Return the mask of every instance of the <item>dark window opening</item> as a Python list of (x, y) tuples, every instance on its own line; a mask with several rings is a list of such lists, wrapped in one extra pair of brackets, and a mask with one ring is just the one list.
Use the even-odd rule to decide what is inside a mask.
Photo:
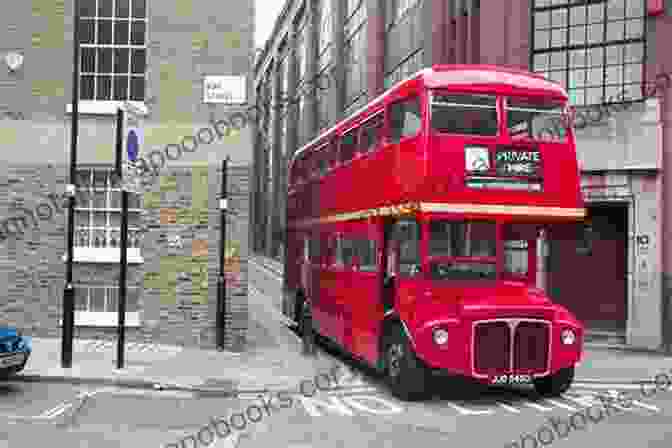
[(402, 138), (415, 136), (420, 131), (422, 122), (421, 104), (418, 97), (402, 101), (391, 105), (390, 110), (390, 120), (391, 138), (393, 143), (398, 143)]
[(431, 128), (442, 133), (489, 136), (496, 136), (498, 128), (496, 97), (489, 95), (432, 95), (431, 110)]

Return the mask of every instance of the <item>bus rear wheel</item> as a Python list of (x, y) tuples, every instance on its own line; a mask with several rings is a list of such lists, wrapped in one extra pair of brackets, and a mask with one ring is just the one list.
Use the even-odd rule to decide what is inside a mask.
[(401, 328), (396, 328), (389, 335), (386, 340), (384, 356), (385, 362), (385, 369), (387, 381), (394, 396), (402, 400), (409, 401), (413, 401), (423, 399), (429, 395), (429, 372), (420, 359), (415, 354), (406, 336)]
[(574, 366), (566, 368), (560, 369), (557, 373), (544, 377), (534, 379), (534, 388), (539, 395), (546, 397), (558, 396), (569, 389), (574, 379)]

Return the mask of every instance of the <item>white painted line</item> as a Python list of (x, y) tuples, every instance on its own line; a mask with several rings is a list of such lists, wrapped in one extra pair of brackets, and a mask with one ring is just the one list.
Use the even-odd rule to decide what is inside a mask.
[(529, 407), (534, 408), (543, 412), (549, 412), (553, 410), (552, 408), (549, 408), (541, 405), (537, 403), (531, 402), (525, 401), (527, 402), (523, 402), (523, 404)]
[[(388, 415), (402, 413), (404, 409), (395, 404), (376, 396), (364, 395), (359, 396), (343, 397), (343, 401), (347, 403), (352, 408), (377, 415)], [(381, 409), (380, 406), (376, 407), (372, 407), (366, 404), (367, 400), (369, 402), (376, 402), (386, 409)]]
[(42, 418), (51, 419), (56, 417), (62, 414), (73, 406), (73, 402), (65, 402), (51, 409), (44, 412), (36, 417)]
[(358, 388), (349, 388), (329, 389), (325, 389), (319, 392), (331, 394), (340, 394), (363, 393), (374, 393), (380, 391), (374, 387), (360, 387)]
[(265, 396), (264, 394), (250, 393), (242, 393), (238, 395), (237, 394), (237, 398), (243, 400), (251, 400), (263, 398)]
[(236, 448), (239, 444), (240, 433), (233, 433), (229, 436), (224, 439), (217, 439), (212, 447), (216, 448)]
[(325, 401), (321, 399), (311, 397), (299, 396), (299, 400), (302, 404), (306, 412), (312, 417), (319, 417), (323, 415), (318, 408), (325, 409), (332, 413), (342, 416), (354, 416), (354, 414), (350, 408), (342, 401), (337, 397), (334, 396), (324, 397), (329, 399)]
[(658, 413), (660, 412), (660, 409), (658, 407), (651, 405), (646, 404), (638, 401), (637, 400), (633, 400), (632, 403), (634, 405), (648, 409)]
[(501, 402), (498, 401), (497, 404), (504, 409), (510, 412), (517, 413), (521, 413), (521, 411), (516, 408), (505, 403)]
[(588, 383), (573, 383), (573, 387), (578, 387), (586, 389), (616, 389), (633, 390), (640, 389), (642, 385), (636, 384), (631, 384), (609, 383), (594, 384)]
[(462, 407), (455, 404), (451, 402), (446, 402), (446, 404), (452, 408), (457, 411), (462, 415), (490, 415), (494, 413), (494, 411), (489, 409), (483, 410), (473, 410)]
[(585, 408), (591, 407), (595, 405), (599, 405), (601, 403), (599, 399), (595, 396), (589, 393), (585, 393), (578, 396), (572, 396), (568, 394), (563, 394), (561, 395), (564, 399), (575, 402)]
[[(0, 418), (5, 418), (11, 420), (49, 420), (53, 418), (51, 417), (45, 417), (40, 415), (36, 416), (26, 416), (16, 415), (4, 414), (0, 414)], [(10, 423), (16, 423), (14, 422), (7, 422)]]
[(577, 411), (577, 409), (566, 404), (560, 402), (556, 400), (548, 399), (546, 399), (546, 401), (558, 407), (562, 408), (575, 412)]
[(196, 398), (196, 393), (184, 391), (158, 391), (143, 389), (123, 389), (115, 388), (108, 390), (98, 392), (100, 393), (104, 393), (116, 396), (148, 396), (162, 398), (179, 398), (192, 399)]

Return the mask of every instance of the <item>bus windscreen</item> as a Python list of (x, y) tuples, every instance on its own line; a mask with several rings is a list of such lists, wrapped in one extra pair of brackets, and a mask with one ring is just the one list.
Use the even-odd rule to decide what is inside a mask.
[(431, 123), (432, 129), (440, 133), (487, 136), (496, 136), (498, 127), (496, 100), (496, 95), (443, 94), (433, 94), (431, 102)]

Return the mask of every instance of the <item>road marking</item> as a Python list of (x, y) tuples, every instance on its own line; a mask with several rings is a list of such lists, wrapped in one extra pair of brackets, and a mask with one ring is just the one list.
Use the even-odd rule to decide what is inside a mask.
[(529, 401), (525, 401), (527, 402), (523, 402), (523, 404), (529, 407), (537, 409), (543, 412), (549, 412), (553, 410), (552, 408), (546, 407), (539, 404), (535, 402)]
[(462, 415), (490, 415), (494, 413), (494, 411), (490, 410), (491, 409), (481, 410), (471, 410), (455, 404), (451, 402), (446, 402), (447, 405), (451, 407)]
[(215, 439), (213, 446), (213, 448), (236, 448), (239, 443), (240, 433), (232, 433), (227, 437), (223, 439), (219, 438)]
[[(345, 397), (341, 399), (353, 408), (366, 412), (378, 415), (388, 415), (402, 413), (404, 409), (390, 402), (379, 397), (368, 395)], [(376, 402), (388, 409), (373, 408), (361, 403), (362, 399), (364, 401)]]
[(319, 417), (323, 415), (317, 408), (319, 407), (327, 409), (342, 416), (354, 416), (354, 414), (350, 408), (337, 397), (332, 396), (326, 397), (331, 402), (324, 401), (324, 400), (312, 397), (299, 396), (299, 399), (307, 413), (313, 417)]
[(66, 402), (60, 404), (52, 409), (48, 410), (37, 416), (37, 417), (42, 418), (52, 419), (62, 414), (73, 406), (73, 402)]
[(574, 389), (574, 387), (586, 389), (614, 389), (633, 390), (637, 390), (641, 388), (641, 384), (613, 383), (586, 383), (574, 382), (572, 386)]
[(497, 404), (504, 409), (510, 412), (515, 413), (521, 413), (521, 411), (514, 407), (502, 402), (498, 401)]
[(592, 406), (601, 404), (601, 401), (597, 397), (592, 394), (588, 393), (584, 393), (577, 396), (572, 396), (566, 393), (561, 395), (564, 399), (575, 402), (579, 404), (584, 408), (592, 407)]
[(577, 411), (577, 409), (566, 404), (560, 402), (556, 400), (551, 399), (546, 399), (546, 401), (558, 407), (562, 408), (575, 412)]
[(660, 409), (658, 407), (651, 405), (646, 404), (636, 400), (633, 400), (632, 403), (633, 404), (653, 411), (659, 413), (660, 411)]
[(75, 400), (64, 402), (50, 409), (45, 411), (37, 416), (29, 417), (25, 418), (40, 418), (53, 419), (62, 414), (74, 406), (74, 402), (78, 400), (84, 400), (97, 394), (103, 392), (109, 388), (102, 388), (97, 390), (89, 391), (81, 391), (75, 398)]
[(261, 393), (241, 393), (237, 395), (237, 398), (241, 400), (251, 400), (260, 399), (265, 397), (265, 395)]
[(330, 394), (340, 394), (361, 393), (372, 393), (379, 392), (378, 388), (372, 387), (358, 387), (360, 388), (354, 387), (356, 388), (341, 388), (325, 389), (319, 392)]
[(185, 391), (171, 391), (173, 390), (162, 391), (147, 389), (130, 389), (114, 387), (109, 387), (97, 391), (96, 393), (103, 393), (115, 396), (125, 397), (126, 396), (145, 396), (161, 398), (193, 399), (197, 398), (197, 393)]

